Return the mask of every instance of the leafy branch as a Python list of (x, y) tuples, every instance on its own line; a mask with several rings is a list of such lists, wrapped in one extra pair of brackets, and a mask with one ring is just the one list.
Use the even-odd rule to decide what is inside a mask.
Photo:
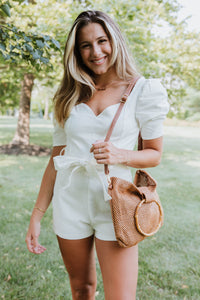
[[(50, 59), (52, 55), (52, 50), (56, 51), (60, 51), (60, 46), (59, 42), (48, 35), (41, 34), (29, 32), (27, 33), (21, 30), (14, 25), (7, 23), (3, 22), (0, 25), (0, 55), (4, 60), (9, 61), (13, 63), (20, 62), (25, 60), (38, 70), (40, 70), (43, 64), (47, 65), (51, 67)], [(11, 16), (10, 11), (11, 6), (9, 2), (10, 1), (0, 0), (0, 14), (2, 12), (9, 17)], [(15, 0), (21, 3), (21, 0)]]

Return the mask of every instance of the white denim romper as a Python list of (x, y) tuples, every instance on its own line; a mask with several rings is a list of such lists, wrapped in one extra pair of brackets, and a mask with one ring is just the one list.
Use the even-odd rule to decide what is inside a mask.
[[(63, 239), (78, 239), (85, 238), (94, 234), (98, 239), (116, 241), (112, 220), (109, 202), (110, 197), (107, 191), (108, 185), (106, 177), (104, 173), (104, 165), (96, 163), (93, 153), (89, 153), (93, 143), (98, 140), (104, 140), (110, 125), (120, 103), (109, 106), (97, 116), (88, 105), (83, 102), (73, 107), (63, 129), (55, 123), (53, 138), (53, 146), (67, 145), (61, 162), (54, 157), (54, 164), (57, 172), (52, 202), (53, 204), (53, 222), (54, 232)], [(134, 88), (128, 98), (112, 133), (110, 141), (117, 147), (129, 150), (133, 150), (137, 141), (139, 129), (144, 140), (154, 139), (163, 135), (163, 123), (169, 108), (167, 100), (167, 92), (158, 79), (146, 79), (142, 76), (137, 82)], [(121, 164), (109, 165), (110, 176), (117, 176), (127, 180), (132, 181), (131, 168)]]

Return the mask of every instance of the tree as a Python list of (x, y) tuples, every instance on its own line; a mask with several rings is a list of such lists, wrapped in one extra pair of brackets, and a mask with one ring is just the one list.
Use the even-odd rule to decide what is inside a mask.
[(30, 104), (31, 94), (34, 82), (34, 75), (30, 73), (26, 73), (22, 82), (21, 97), (20, 101), (19, 114), (17, 128), (16, 132), (12, 141), (12, 144), (17, 144), (28, 145), (29, 143), (29, 130), (30, 110)]
[[(19, 41), (14, 37), (19, 35), (8, 30), (12, 38), (14, 38), (14, 48), (10, 51), (7, 43), (5, 40), (6, 50), (4, 54), (4, 60), (9, 54), (9, 64), (8, 73), (15, 72), (16, 76), (21, 78), (15, 81), (18, 88), (22, 77), (20, 69), (24, 68), (27, 73), (31, 71), (35, 78), (42, 80), (45, 78), (46, 84), (56, 85), (60, 80), (62, 73), (62, 55), (56, 54), (56, 39), (61, 45), (61, 52), (63, 50), (67, 34), (72, 23), (78, 13), (86, 9), (98, 9), (106, 12), (115, 19), (127, 38), (130, 49), (134, 56), (137, 65), (142, 74), (147, 77), (153, 76), (162, 78), (163, 82), (168, 89), (171, 104), (174, 108), (175, 113), (181, 109), (181, 100), (186, 91), (186, 85), (199, 89), (199, 77), (200, 64), (198, 56), (200, 46), (198, 42), (199, 38), (199, 33), (187, 32), (186, 21), (177, 22), (177, 16), (180, 6), (176, 0), (148, 0), (144, 1), (132, 0), (117, 1), (111, 0), (80, 1), (76, 0), (72, 2), (69, 0), (64, 1), (58, 0), (34, 1), (35, 4), (23, 5), (14, 5), (15, 2), (10, 0), (13, 6), (11, 10), (12, 14), (10, 18), (11, 27), (14, 26), (21, 32), (25, 33)], [(40, 57), (48, 58), (49, 62), (54, 68), (45, 68)], [(10, 52), (15, 52), (20, 54), (12, 59), (21, 57), (21, 61), (12, 62)], [(162, 28), (163, 24), (167, 24), (169, 29), (168, 34), (162, 35)], [(13, 90), (7, 80), (0, 88), (4, 89), (5, 85), (9, 86), (10, 93)], [(8, 93), (3, 92), (3, 99), (8, 102)], [(47, 37), (49, 32), (51, 32), (51, 43)], [(36, 31), (44, 33), (36, 36)], [(13, 98), (13, 105), (17, 104)]]
[[(10, 19), (13, 24), (5, 22), (5, 13), (9, 17), (11, 17), (10, 7), (14, 15), (17, 8), (15, 2), (20, 2), (21, 4), (22, 0), (14, 0), (10, 1), (0, 0), (0, 55), (6, 60), (12, 63), (18, 63), (22, 61), (25, 61), (29, 63), (39, 71), (44, 63), (45, 64), (51, 66), (50, 59), (51, 54), (50, 49), (59, 50), (61, 45), (53, 38), (48, 35), (40, 34), (36, 32), (26, 32), (17, 26), (14, 25), (15, 20), (11, 18)], [(36, 2), (32, 0), (27, 1), (32, 4)], [(34, 24), (29, 24), (29, 26), (34, 26)], [(22, 8), (24, 4), (19, 6)]]
[[(12, 64), (17, 62), (24, 66), (24, 60), (32, 65), (28, 67), (26, 65), (25, 68), (29, 70), (24, 74), (24, 76), (22, 83), (19, 114), (17, 128), (16, 132), (12, 141), (12, 144), (27, 145), (29, 144), (29, 126), (30, 110), (31, 92), (33, 87), (34, 81), (34, 76), (32, 72), (42, 70), (42, 64), (46, 64), (48, 68), (52, 68), (52, 64), (48, 62), (51, 54), (49, 48), (60, 49), (59, 43), (55, 40), (47, 35), (32, 33), (27, 34), (22, 30), (19, 29), (15, 26), (4, 22), (1, 25), (0, 33), (1, 39), (0, 48), (0, 52), (5, 60), (9, 60)], [(8, 1), (1, 5), (1, 10), (9, 16), (11, 16), (10, 11), (11, 4)], [(33, 4), (36, 2), (29, 0), (29, 3)]]

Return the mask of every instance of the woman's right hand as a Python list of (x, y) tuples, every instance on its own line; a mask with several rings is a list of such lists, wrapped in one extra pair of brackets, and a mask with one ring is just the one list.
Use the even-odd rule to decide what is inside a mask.
[(53, 196), (53, 192), (56, 175), (56, 171), (54, 165), (53, 157), (59, 155), (61, 150), (67, 145), (63, 145), (61, 146), (57, 146), (53, 147), (52, 153), (47, 166), (44, 173), (41, 184), (39, 193), (32, 213), (28, 230), (25, 241), (26, 241), (27, 246), (28, 250), (32, 253), (39, 254), (43, 253), (46, 249), (45, 247), (39, 244), (38, 240), (40, 233), (40, 222), (42, 218), (50, 203)]
[(39, 244), (38, 240), (40, 233), (40, 218), (38, 218), (38, 216), (33, 213), (31, 217), (29, 226), (25, 241), (26, 241), (27, 247), (30, 252), (35, 254), (39, 254), (43, 253), (46, 249), (45, 247)]

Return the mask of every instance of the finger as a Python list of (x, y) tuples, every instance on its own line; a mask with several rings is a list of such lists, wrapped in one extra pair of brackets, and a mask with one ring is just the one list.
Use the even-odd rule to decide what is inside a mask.
[(94, 149), (93, 154), (94, 152), (94, 155), (100, 154), (101, 155), (105, 152), (105, 148), (96, 148), (98, 149)]
[(97, 159), (110, 159), (111, 157), (111, 153), (104, 148), (104, 150), (102, 150), (99, 154), (99, 151), (95, 150), (94, 154), (94, 158)]
[(90, 149), (90, 152), (93, 152), (94, 148), (93, 145)]
[(42, 252), (46, 251), (48, 249), (46, 247), (42, 246), (41, 248)]
[(94, 148), (97, 149), (95, 148), (103, 147), (110, 142), (104, 142), (104, 140), (98, 140), (93, 143), (91, 149), (90, 147), (90, 152), (93, 152)]
[(38, 245), (38, 246), (33, 248), (34, 253), (38, 254), (39, 253), (43, 252), (47, 249), (45, 247), (39, 244)]
[(107, 146), (107, 142), (100, 142), (92, 144), (93, 145), (93, 149), (103, 148)]
[(97, 162), (97, 164), (109, 164), (111, 163), (107, 160), (109, 159), (98, 159)]
[[(99, 143), (98, 146), (93, 146), (90, 148), (90, 152), (97, 153), (99, 153), (103, 152), (103, 148), (104, 150), (106, 146), (104, 145), (103, 147), (99, 146)], [(100, 152), (99, 151), (100, 149)]]
[(39, 244), (37, 248), (36, 246), (33, 250), (34, 255), (35, 254), (39, 254), (43, 253), (46, 249), (45, 247)]
[(32, 241), (31, 241), (34, 248), (37, 248), (39, 245), (38, 240), (38, 236), (34, 235), (32, 238)]
[(26, 244), (28, 249), (32, 254), (33, 252), (33, 246), (31, 242), (30, 238), (27, 238), (26, 240)]

